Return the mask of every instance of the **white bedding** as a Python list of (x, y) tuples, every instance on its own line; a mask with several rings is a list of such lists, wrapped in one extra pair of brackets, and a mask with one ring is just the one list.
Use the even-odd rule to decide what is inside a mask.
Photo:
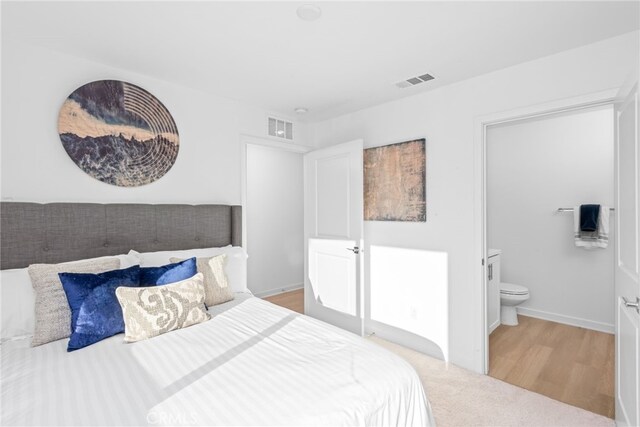
[(66, 339), (31, 349), (28, 340), (4, 342), (1, 353), (1, 425), (368, 425), (434, 425), (433, 418), (420, 381), (412, 367), (402, 359), (375, 344), (342, 330), (246, 295), (238, 295), (235, 301), (209, 309), (214, 318), (207, 322), (134, 344), (122, 343), (123, 335), (118, 335), (79, 351), (66, 353)]

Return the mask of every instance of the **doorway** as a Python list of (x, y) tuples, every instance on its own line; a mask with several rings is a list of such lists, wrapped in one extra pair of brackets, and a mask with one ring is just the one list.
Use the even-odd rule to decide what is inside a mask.
[(303, 286), (303, 231), (303, 212), (304, 206), (303, 183), (303, 153), (307, 151), (307, 147), (283, 143), (255, 137), (243, 136), (241, 140), (242, 145), (242, 181), (243, 215), (244, 245), (249, 256), (247, 263), (248, 288), (257, 297), (266, 297), (294, 290), (301, 290)]
[[(593, 203), (614, 207), (614, 123), (612, 99), (603, 99), (564, 108), (502, 118), (485, 126), (483, 150), (485, 159), (484, 206), (485, 286), (485, 373), (497, 378), (550, 397), (613, 418), (614, 412), (614, 282), (613, 275), (615, 232), (615, 216), (609, 213), (609, 245), (606, 249), (586, 250), (575, 246), (573, 209), (582, 204)], [(501, 305), (514, 305), (519, 325), (504, 325), (512, 322), (501, 311)]]

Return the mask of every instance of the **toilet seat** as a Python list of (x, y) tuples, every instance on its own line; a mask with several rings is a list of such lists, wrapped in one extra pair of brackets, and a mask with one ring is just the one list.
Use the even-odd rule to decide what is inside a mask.
[(506, 295), (528, 295), (529, 291), (525, 286), (514, 284), (509, 283), (501, 282), (500, 287), (500, 293)]

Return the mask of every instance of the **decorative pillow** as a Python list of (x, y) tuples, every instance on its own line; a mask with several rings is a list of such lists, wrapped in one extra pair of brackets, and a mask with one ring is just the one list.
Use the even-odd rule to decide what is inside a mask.
[(35, 318), (34, 317), (35, 293), (33, 289), (27, 268), (17, 269), (0, 270), (0, 338), (3, 340), (11, 338), (24, 337), (33, 335)]
[[(140, 266), (140, 260), (138, 254), (129, 252), (128, 254), (120, 255), (115, 256), (120, 260), (120, 268), (123, 269), (136, 265)], [(98, 259), (102, 259), (100, 258), (95, 258)], [(102, 257), (105, 258), (107, 257)]]
[(203, 282), (203, 275), (199, 273), (192, 277), (183, 281), (162, 286), (158, 286), (138, 288), (120, 287), (116, 289), (116, 294), (123, 312), (125, 327), (125, 342), (134, 342), (154, 337), (168, 332), (186, 327), (209, 320), (211, 316), (206, 312), (204, 305), (205, 296)]
[(28, 270), (35, 293), (35, 320), (34, 335), (32, 341), (32, 346), (37, 346), (61, 339), (69, 338), (71, 330), (71, 314), (66, 296), (59, 278), (58, 273), (66, 272), (83, 273), (96, 273), (120, 268), (120, 260), (115, 257), (93, 260), (89, 260), (58, 264), (33, 264), (29, 266)]
[(184, 261), (165, 265), (158, 267), (142, 267), (140, 270), (140, 282), (141, 286), (145, 286), (164, 285), (181, 281), (192, 277), (197, 273), (196, 258), (191, 258)]
[[(209, 258), (197, 258), (197, 271), (203, 274), (205, 294), (205, 304), (209, 307), (223, 303), (234, 299), (234, 294), (228, 284), (228, 280), (225, 271), (225, 267), (227, 256), (223, 254)], [(171, 262), (178, 262), (183, 260), (177, 258), (170, 258)]]
[(80, 273), (60, 273), (59, 276), (71, 310), (71, 336), (68, 344), (67, 351), (72, 351), (83, 348), (116, 334), (124, 332), (123, 314), (115, 293), (116, 288), (121, 286), (134, 287), (140, 287), (140, 267), (136, 265), (126, 269), (110, 271), (98, 274)]
[(184, 259), (195, 257), (210, 257), (222, 254), (233, 247), (229, 245), (224, 247), (201, 248), (197, 249), (175, 250), (166, 251), (148, 252), (140, 253), (134, 250), (130, 250), (129, 254), (137, 256), (140, 260), (141, 267), (156, 266), (160, 266), (169, 263), (172, 257)]
[(157, 266), (169, 263), (172, 257), (183, 259), (194, 257), (200, 258), (216, 256), (225, 253), (227, 256), (227, 262), (225, 267), (225, 271), (228, 277), (229, 285), (233, 292), (248, 292), (247, 283), (247, 253), (242, 247), (229, 245), (224, 247), (219, 247), (199, 249), (139, 253), (134, 250), (130, 250), (129, 254), (139, 256), (141, 267), (153, 266)]
[[(33, 336), (35, 321), (35, 292), (29, 275), (28, 268), (0, 270), (0, 338), (4, 340), (11, 338), (24, 338)], [(114, 256), (120, 260), (120, 267), (124, 268), (141, 263), (136, 253)], [(83, 261), (100, 261), (113, 258), (112, 255)]]

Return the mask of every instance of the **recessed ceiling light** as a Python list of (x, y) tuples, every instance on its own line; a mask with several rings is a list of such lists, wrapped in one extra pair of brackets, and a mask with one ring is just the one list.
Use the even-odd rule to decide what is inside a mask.
[(308, 109), (303, 107), (297, 107), (299, 108), (295, 108), (294, 110), (296, 114), (306, 114), (308, 111)]
[(322, 13), (321, 8), (317, 6), (312, 4), (306, 4), (298, 7), (296, 12), (298, 17), (303, 20), (308, 21), (314, 21), (320, 18)]

